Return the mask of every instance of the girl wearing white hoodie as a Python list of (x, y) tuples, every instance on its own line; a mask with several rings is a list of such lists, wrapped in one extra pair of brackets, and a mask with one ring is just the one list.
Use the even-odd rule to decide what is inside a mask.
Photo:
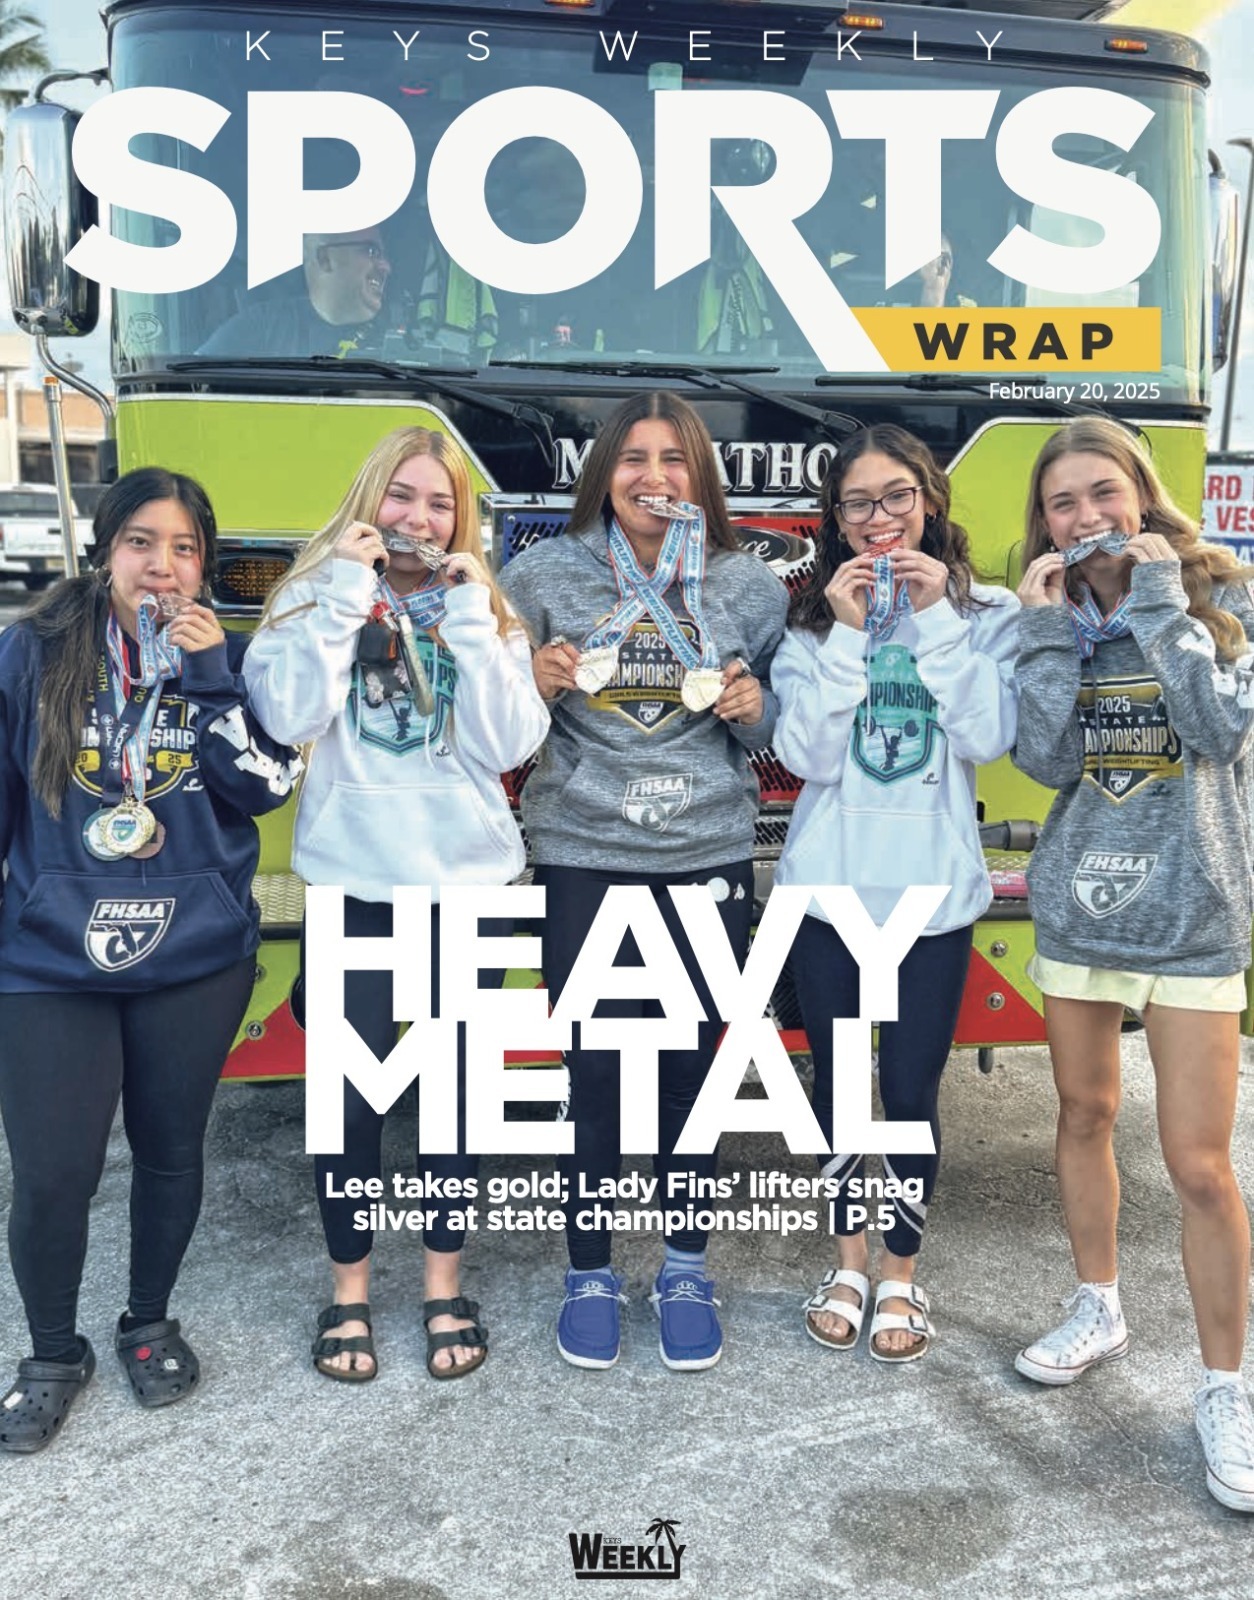
[[(1018, 603), (1013, 593), (973, 583), (965, 531), (950, 519), (949, 482), (924, 443), (895, 425), (875, 425), (845, 440), (824, 483), (817, 566), (792, 606), (788, 631), (772, 666), (772, 683), (782, 705), (774, 743), (781, 760), (804, 781), (777, 874), (779, 884), (854, 886), (876, 924), (885, 923), (904, 888), (945, 883), (949, 891), (900, 966), (898, 1018), (879, 1027), (879, 1087), (888, 1119), (930, 1122), (937, 1154), (884, 1157), (885, 1177), (897, 1180), (870, 1336), (871, 1356), (884, 1362), (909, 1362), (927, 1353), (933, 1333), (926, 1294), (914, 1283), (914, 1270), (939, 1159), (938, 1089), (954, 1031), (970, 954), (973, 924), (993, 898), (976, 828), (975, 767), (1006, 753), (1015, 736), (1014, 660)], [(832, 1125), (832, 1019), (858, 1016), (858, 966), (835, 930), (813, 903), (793, 946), (792, 968), (815, 1066), (814, 1113), (834, 1152), (843, 1149)], [(821, 1170), (842, 1185), (836, 1212), (840, 1268), (829, 1271), (805, 1309), (805, 1329), (828, 1348), (851, 1349), (857, 1341), (870, 1292), (867, 1233), (848, 1207), (851, 1180), (864, 1176), (861, 1153), (833, 1153)]]
[[(522, 871), (525, 853), (499, 778), (528, 758), (544, 739), (550, 721), (532, 678), (529, 638), (486, 572), (468, 466), (458, 447), (443, 433), (407, 427), (385, 437), (366, 460), (340, 506), (273, 592), (245, 661), (245, 676), (257, 717), (266, 729), (285, 728), (292, 743), (314, 742), (294, 828), (293, 867), (309, 883), (344, 887), (346, 934), (384, 938), (392, 933), (393, 885), (430, 885), (438, 902), (440, 884), (503, 884)], [(368, 1305), (371, 1236), (352, 1227), (356, 1201), (343, 1197), (346, 1178), (379, 1177), (382, 1118), (352, 1085), (345, 1085), (345, 1154), (315, 1160), (317, 1191), (335, 1281), (333, 1303), (320, 1314), (313, 1354), (318, 1372), (339, 1381), (365, 1382), (377, 1372)], [(486, 1332), (459, 1287), (461, 1233), (449, 1225), (447, 1204), (436, 1204), (434, 1223), (425, 1230), (427, 1365), (433, 1378), (459, 1377), (475, 1369), (486, 1356)], [(397, 1040), (390, 972), (346, 973), (346, 1016), (382, 1061)], [(477, 1170), (473, 1156), (423, 1156), (423, 1170), (431, 1177), (468, 1178)], [(412, 644), (408, 656), (391, 621), (400, 610), (409, 618)], [(432, 995), (438, 995), (439, 905), (434, 907)]]

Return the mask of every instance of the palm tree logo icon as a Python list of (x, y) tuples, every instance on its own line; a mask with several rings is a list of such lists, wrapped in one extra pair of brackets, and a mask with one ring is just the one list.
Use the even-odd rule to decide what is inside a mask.
[(645, 1538), (653, 1537), (655, 1544), (659, 1544), (665, 1535), (677, 1572), (679, 1564), (679, 1549), (675, 1537), (674, 1530), (679, 1525), (677, 1521), (666, 1519), (654, 1519), (645, 1530)]

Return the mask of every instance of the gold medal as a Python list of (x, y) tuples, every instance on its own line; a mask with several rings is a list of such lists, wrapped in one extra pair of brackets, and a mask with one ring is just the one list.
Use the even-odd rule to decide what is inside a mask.
[(132, 796), (126, 796), (118, 806), (103, 814), (100, 824), (100, 835), (105, 848), (117, 857), (127, 857), (136, 854), (154, 838), (157, 830), (156, 819), (150, 809)]

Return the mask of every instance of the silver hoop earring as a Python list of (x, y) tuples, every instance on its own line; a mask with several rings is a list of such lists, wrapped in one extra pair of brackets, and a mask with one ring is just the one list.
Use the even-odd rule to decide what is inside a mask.
[(106, 567), (101, 567), (96, 570), (96, 575), (97, 579), (103, 588), (107, 590), (110, 588), (113, 577), (111, 570)]

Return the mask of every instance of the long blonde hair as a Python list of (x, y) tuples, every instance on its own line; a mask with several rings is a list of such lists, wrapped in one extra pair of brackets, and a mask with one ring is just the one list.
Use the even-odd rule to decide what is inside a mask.
[[(325, 525), (309, 537), (290, 569), (268, 594), (259, 626), (274, 625), (286, 615), (282, 598), (289, 585), (306, 576), (326, 562), (343, 533), (353, 521), (375, 525), (388, 488), (398, 470), (411, 458), (428, 454), (445, 468), (452, 486), (454, 502), (454, 531), (448, 553), (467, 552), (487, 567), (469, 466), (464, 454), (448, 434), (419, 427), (406, 427), (394, 431), (380, 440), (363, 463), (340, 504)], [(490, 601), (501, 635), (522, 626), (507, 605), (489, 574)]]
[[(1054, 548), (1048, 532), (1042, 497), (1043, 474), (1061, 457), (1071, 454), (1095, 454), (1107, 458), (1134, 483), (1143, 512), (1143, 530), (1165, 536), (1181, 561), (1181, 581), (1188, 600), (1188, 614), (1201, 622), (1212, 636), (1219, 658), (1233, 661), (1250, 648), (1240, 620), (1213, 604), (1214, 588), (1228, 583), (1243, 584), (1254, 574), (1254, 569), (1242, 565), (1228, 548), (1201, 542), (1198, 525), (1174, 503), (1144, 448), (1124, 427), (1110, 418), (1083, 417), (1064, 425), (1046, 441), (1033, 467), (1027, 499), (1023, 567)], [(1068, 587), (1083, 580), (1074, 568), (1068, 575)]]

